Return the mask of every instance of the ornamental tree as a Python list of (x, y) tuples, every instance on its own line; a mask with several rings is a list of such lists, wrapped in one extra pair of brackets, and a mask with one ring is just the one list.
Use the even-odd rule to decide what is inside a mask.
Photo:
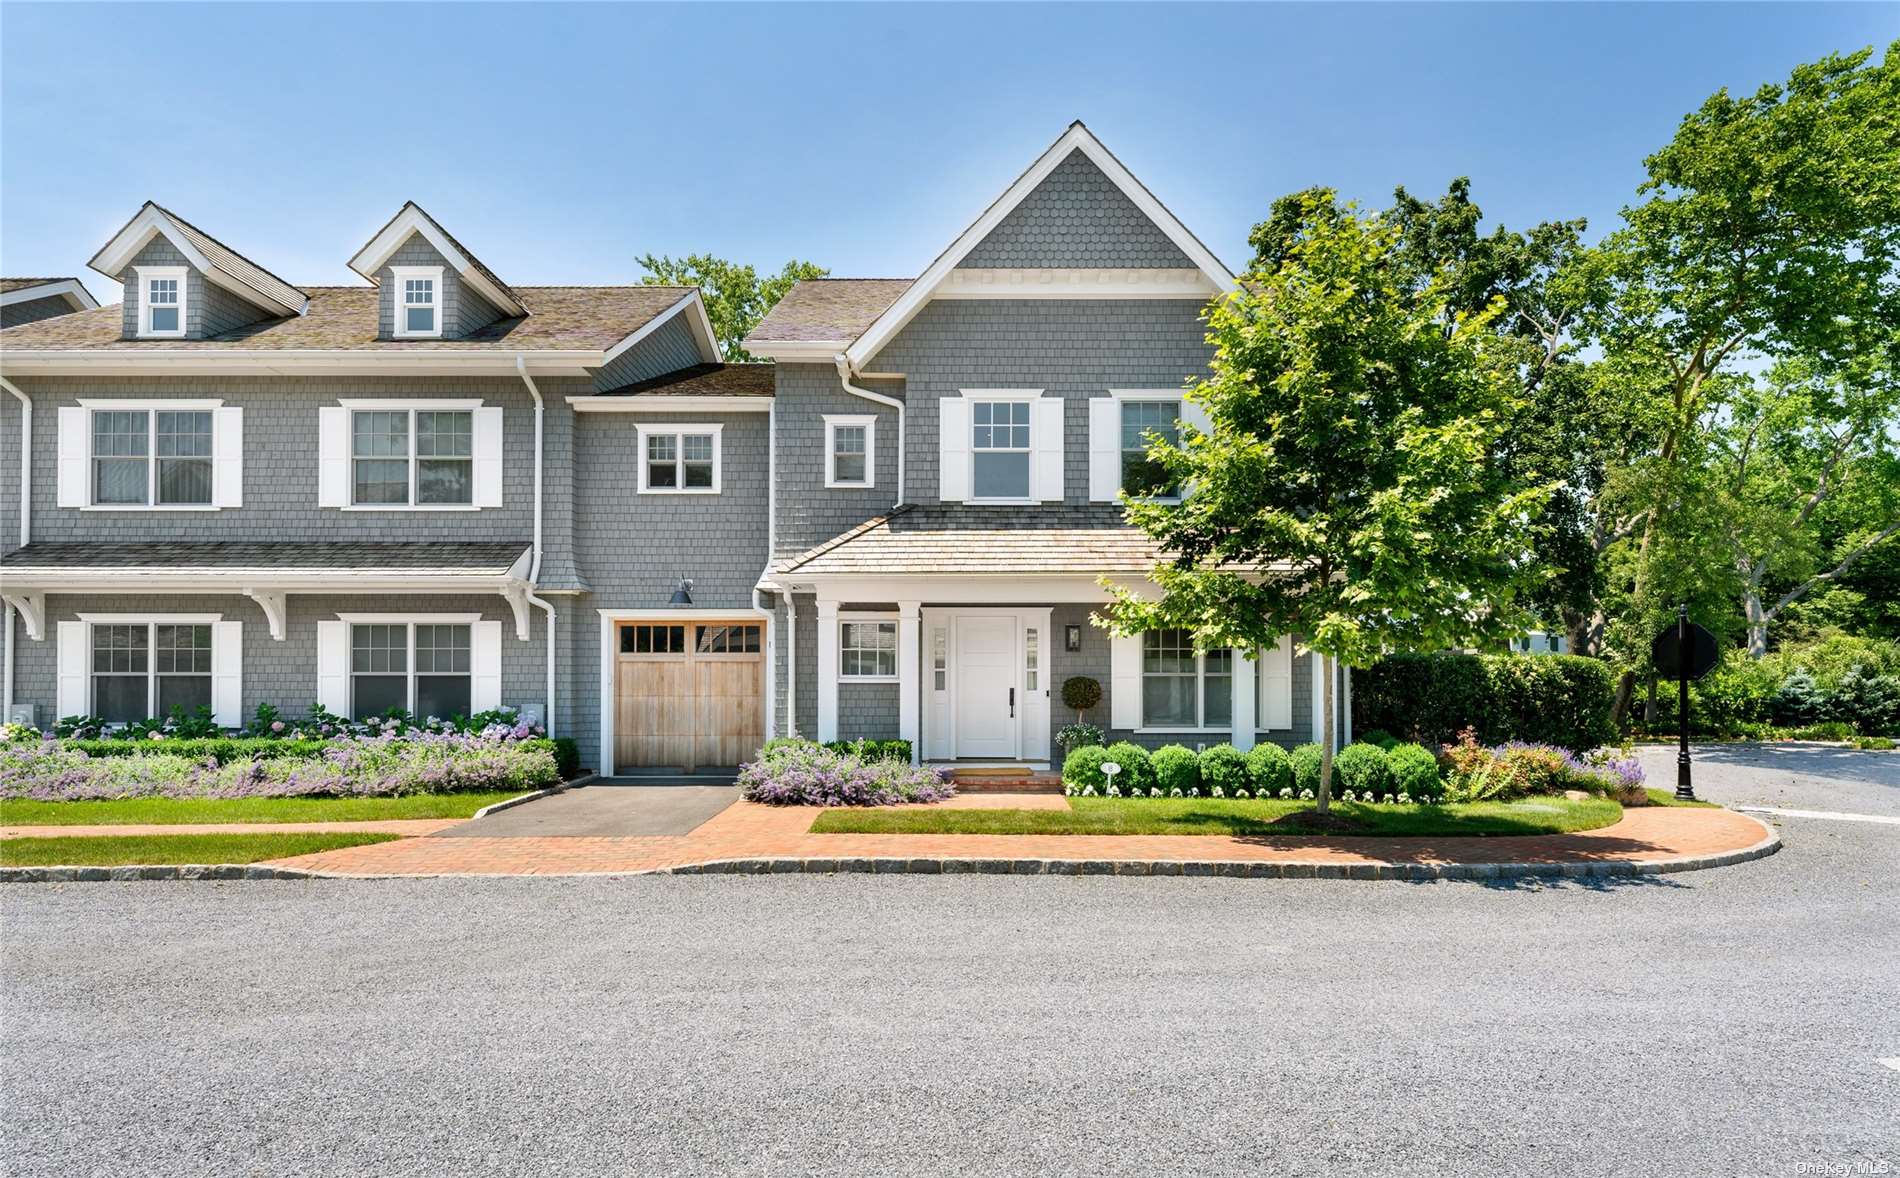
[(700, 287), (709, 319), (726, 359), (731, 362), (754, 362), (757, 358), (743, 348), (743, 340), (780, 299), (800, 280), (824, 278), (829, 271), (810, 262), (789, 260), (778, 272), (761, 277), (753, 265), (736, 263), (708, 254), (694, 254), (679, 258), (648, 253), (635, 259), (648, 273), (642, 277), (641, 285), (694, 286)]
[(1215, 354), (1209, 377), (1186, 392), (1208, 412), (1205, 432), (1183, 427), (1180, 447), (1155, 439), (1148, 455), (1190, 492), (1180, 502), (1125, 500), (1129, 520), (1156, 539), (1164, 555), (1150, 573), (1160, 596), (1113, 583), (1104, 622), (1120, 634), (1176, 627), (1191, 631), (1197, 648), (1261, 648), (1291, 633), (1324, 661), (1322, 700), (1324, 748), (1317, 808), (1327, 810), (1332, 779), (1337, 664), (1364, 667), (1388, 652), (1500, 642), (1523, 624), (1522, 597), (1545, 576), (1532, 555), (1534, 527), (1550, 488), (1524, 486), (1503, 453), (1503, 433), (1523, 399), (1518, 353), (1493, 329), (1501, 299), (1472, 314), (1452, 309), (1449, 270), (1422, 276), (1400, 257), (1402, 230), (1389, 219), (1340, 205), (1329, 190), (1314, 190), (1278, 210), (1280, 223), (1235, 292), (1210, 306), (1206, 317)]

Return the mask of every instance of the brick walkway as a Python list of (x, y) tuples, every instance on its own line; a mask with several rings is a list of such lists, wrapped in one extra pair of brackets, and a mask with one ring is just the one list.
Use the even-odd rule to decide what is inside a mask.
[(1638, 807), (1610, 827), (1567, 835), (1382, 839), (1333, 837), (1122, 836), (811, 834), (809, 828), (820, 809), (762, 806), (740, 801), (686, 836), (616, 837), (418, 838), (276, 860), (274, 866), (347, 876), (619, 874), (660, 871), (732, 860), (876, 860), (901, 861), (944, 860), (1189, 863), (1224, 862), (1315, 865), (1328, 870), (1416, 864), (1638, 864), (1740, 852), (1760, 845), (1771, 833), (1758, 821), (1724, 809)]
[(335, 833), (389, 833), (410, 836), (425, 836), (460, 825), (465, 819), (443, 819), (339, 821), (324, 822), (73, 825), (37, 825), (0, 827), (0, 838), (181, 835), (216, 834)]

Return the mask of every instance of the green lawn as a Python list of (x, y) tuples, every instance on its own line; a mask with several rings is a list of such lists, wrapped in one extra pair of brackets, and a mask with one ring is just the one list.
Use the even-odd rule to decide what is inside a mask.
[[(1312, 803), (1298, 800), (1174, 799), (1126, 799), (1070, 797), (1071, 810), (995, 810), (924, 808), (894, 810), (834, 809), (821, 813), (811, 828), (814, 833), (897, 833), (1194, 835), (1260, 836), (1303, 833), (1296, 827), (1273, 825), (1274, 820), (1311, 807)], [(1623, 812), (1617, 803), (1599, 797), (1577, 802), (1554, 796), (1511, 801), (1431, 806), (1366, 805), (1334, 802), (1333, 811), (1364, 826), (1370, 834), (1381, 836), (1509, 835), (1557, 833), (1591, 829), (1615, 823)]]
[(228, 823), (257, 823), (452, 818), (467, 818), (483, 807), (519, 795), (520, 791), (485, 791), (461, 793), (423, 794), (394, 797), (330, 798), (165, 799), (158, 798), (57, 802), (0, 799), (0, 826), (49, 825)]
[(1652, 805), (1670, 807), (1704, 807), (1715, 808), (1716, 804), (1702, 800), (1688, 801), (1675, 799), (1673, 787), (1669, 789), (1647, 788), (1646, 792)]
[(0, 839), (0, 866), (8, 867), (191, 864), (243, 864), (391, 840), (400, 836), (385, 834), (345, 834), (289, 833), (277, 834), (152, 835), (132, 836), (37, 837)]

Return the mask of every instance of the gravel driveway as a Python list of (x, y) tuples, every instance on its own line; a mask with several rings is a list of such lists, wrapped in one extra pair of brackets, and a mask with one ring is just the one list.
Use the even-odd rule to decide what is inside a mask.
[(1795, 1174), (1799, 1165), (1900, 1165), (1900, 1074), (1875, 1061), (1900, 1056), (1899, 829), (1875, 824), (1788, 820), (1783, 853), (1745, 866), (1635, 881), (1480, 884), (1089, 877), (805, 876), (12, 886), (2, 891), (6, 949), (0, 963), (0, 1171), (12, 1176), (267, 1173), (283, 1175), (957, 1173)]

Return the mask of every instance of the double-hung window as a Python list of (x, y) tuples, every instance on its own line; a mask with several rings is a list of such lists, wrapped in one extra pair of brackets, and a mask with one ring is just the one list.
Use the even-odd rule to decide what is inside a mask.
[(442, 269), (438, 267), (398, 267), (391, 267), (391, 280), (396, 301), (394, 335), (398, 338), (439, 338), (442, 334), (441, 300), (442, 292)]
[(139, 318), (138, 335), (143, 338), (179, 338), (185, 336), (187, 304), (187, 269), (181, 266), (138, 267)]
[(1121, 486), (1129, 495), (1139, 497), (1169, 498), (1178, 495), (1179, 491), (1162, 466), (1149, 457), (1147, 452), (1151, 438), (1157, 436), (1169, 446), (1178, 446), (1181, 402), (1177, 400), (1141, 400), (1125, 399), (1120, 401), (1121, 451)]
[(361, 506), (461, 506), (473, 503), (473, 413), (465, 410), (352, 410), (352, 503)]
[(92, 625), (90, 636), (90, 694), (92, 714), (114, 725), (170, 716), (175, 707), (189, 713), (212, 705), (212, 626), (207, 623), (130, 622)]
[(1225, 648), (1196, 653), (1190, 632), (1183, 629), (1150, 630), (1142, 635), (1142, 727), (1161, 729), (1224, 729), (1230, 727), (1233, 652)]
[(977, 400), (971, 404), (972, 498), (1022, 500), (1030, 496), (1031, 433), (1031, 403), (1027, 400)]
[(643, 493), (718, 493), (720, 486), (720, 426), (682, 425), (678, 426), (639, 426), (637, 432), (640, 455), (639, 491)]
[(868, 488), (874, 486), (875, 472), (875, 417), (868, 415), (826, 415), (826, 488)]
[(211, 410), (93, 409), (91, 413), (91, 504), (106, 507), (195, 507), (213, 505), (213, 416)]
[(469, 624), (399, 623), (357, 623), (350, 626), (350, 710), (353, 719), (373, 718), (396, 708), (423, 717), (447, 718), (470, 715), (472, 694), (472, 628)]
[(897, 623), (893, 621), (847, 621), (840, 622), (840, 659), (839, 674), (841, 679), (895, 679), (897, 672)]

